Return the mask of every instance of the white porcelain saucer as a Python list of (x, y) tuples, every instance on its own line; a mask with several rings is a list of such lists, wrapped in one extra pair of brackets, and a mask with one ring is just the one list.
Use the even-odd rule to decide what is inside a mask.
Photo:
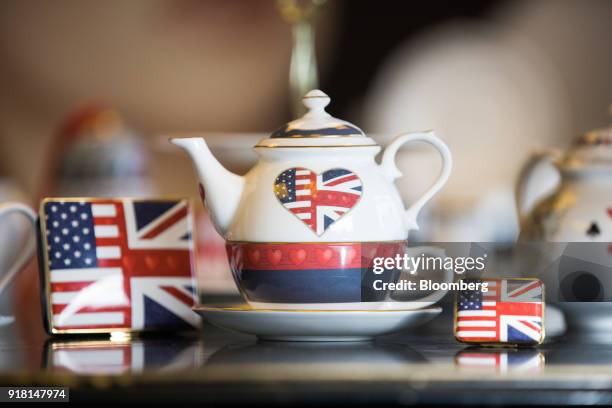
[(330, 310), (271, 310), (253, 309), (247, 306), (227, 307), (198, 306), (193, 309), (211, 323), (219, 327), (257, 336), (264, 340), (287, 341), (367, 341), (376, 336), (395, 332), (422, 324), (432, 319), (441, 313), (441, 308), (437, 307), (415, 310), (358, 310), (352, 311)]

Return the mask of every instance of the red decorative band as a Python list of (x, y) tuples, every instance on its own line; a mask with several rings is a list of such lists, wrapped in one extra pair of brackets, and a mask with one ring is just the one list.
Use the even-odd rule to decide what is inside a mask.
[(367, 267), (372, 264), (372, 259), (376, 257), (393, 257), (397, 254), (403, 254), (407, 246), (405, 241), (393, 241), (391, 242), (342, 243), (243, 243), (227, 242), (226, 247), (229, 261), (233, 268), (255, 270), (333, 269), (362, 268)]

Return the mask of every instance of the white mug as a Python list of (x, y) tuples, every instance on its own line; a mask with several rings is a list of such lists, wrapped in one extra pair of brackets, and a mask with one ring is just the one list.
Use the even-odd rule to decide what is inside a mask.
[[(27, 244), (14, 259), (9, 267), (4, 271), (0, 271), (0, 296), (12, 281), (20, 270), (22, 269), (32, 256), (36, 247), (36, 241), (33, 237), (27, 240)], [(37, 215), (31, 208), (23, 204), (15, 202), (6, 202), (4, 203), (0, 203), (0, 220), (11, 215), (22, 215), (33, 225), (33, 231), (36, 231)]]

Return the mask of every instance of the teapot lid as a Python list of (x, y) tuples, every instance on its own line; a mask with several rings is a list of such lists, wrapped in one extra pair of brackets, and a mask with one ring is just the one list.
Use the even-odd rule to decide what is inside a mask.
[(605, 166), (605, 167), (612, 166), (612, 125), (606, 127), (592, 130), (582, 135), (575, 140), (574, 144), (566, 156), (563, 162), (563, 167), (571, 169), (576, 169), (594, 166), (600, 167)]
[(374, 140), (366, 136), (360, 128), (348, 122), (335, 118), (325, 111), (325, 107), (330, 103), (330, 97), (320, 90), (311, 90), (301, 99), (308, 110), (302, 117), (286, 124), (272, 133), (270, 137), (260, 141), (255, 147), (339, 147), (362, 146), (378, 146)]

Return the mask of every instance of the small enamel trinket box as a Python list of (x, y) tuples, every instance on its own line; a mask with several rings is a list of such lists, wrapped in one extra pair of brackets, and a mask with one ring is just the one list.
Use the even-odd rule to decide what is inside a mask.
[(127, 332), (162, 330), (178, 330), (199, 326), (200, 319), (192, 310), (196, 300), (193, 272), (193, 249), (191, 233), (191, 212), (188, 200), (147, 200), (80, 198), (46, 198), (40, 205), (39, 254), (46, 328), (49, 334)]
[[(454, 336), (457, 340), (464, 343), (487, 345), (509, 345), (526, 346), (542, 344), (544, 337), (544, 285), (539, 279), (523, 278), (511, 279), (466, 279), (466, 283), (481, 283), (481, 285), (474, 285), (476, 289), (472, 289), (458, 291), (455, 300)], [(482, 289), (486, 282), (487, 290)]]

